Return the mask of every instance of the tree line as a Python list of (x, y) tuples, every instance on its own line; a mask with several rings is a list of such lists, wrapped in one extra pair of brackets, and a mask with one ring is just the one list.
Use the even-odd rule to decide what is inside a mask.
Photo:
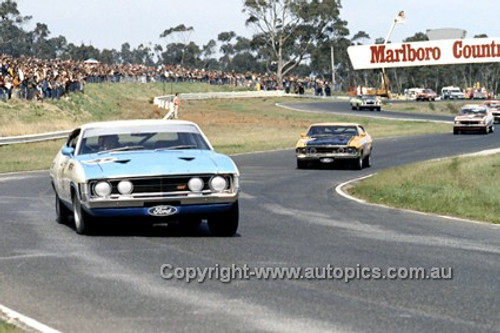
[[(350, 37), (348, 22), (340, 18), (341, 0), (244, 0), (242, 10), (247, 16), (246, 24), (255, 28), (256, 32), (251, 38), (239, 36), (233, 31), (222, 32), (204, 45), (198, 45), (189, 39), (195, 28), (183, 25), (168, 28), (158, 34), (165, 44), (146, 43), (133, 47), (128, 43), (123, 43), (120, 49), (99, 49), (91, 45), (70, 43), (64, 36), (52, 37), (48, 25), (37, 22), (32, 30), (22, 28), (32, 20), (32, 16), (23, 16), (19, 11), (15, 0), (3, 0), (0, 5), (0, 53), (18, 57), (25, 56), (43, 59), (54, 59), (82, 61), (92, 57), (105, 64), (140, 64), (148, 66), (175, 65), (199, 69), (274, 74), (279, 83), (289, 76), (302, 77), (316, 77), (321, 80), (335, 83), (334, 87), (343, 90), (354, 86), (381, 87), (380, 70), (353, 70), (346, 49), (351, 45), (358, 45), (370, 39), (369, 34), (361, 30)], [(498, 91), (500, 64), (481, 64), (452, 65), (398, 68), (386, 70), (392, 92), (399, 92), (412, 87), (425, 87), (439, 91), (442, 86), (455, 85), (463, 88), (473, 86), (477, 82), (493, 91)], [(413, 36), (406, 38), (404, 42), (429, 40), (424, 33), (418, 32)], [(383, 38), (378, 38), (375, 43), (384, 43)], [(334, 66), (334, 75), (332, 75), (332, 62)], [(487, 35), (473, 36), (479, 38)]]

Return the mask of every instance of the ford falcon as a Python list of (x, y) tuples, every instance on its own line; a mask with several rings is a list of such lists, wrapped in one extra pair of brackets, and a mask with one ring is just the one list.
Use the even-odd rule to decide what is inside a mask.
[(74, 222), (76, 233), (88, 234), (108, 218), (133, 217), (144, 217), (153, 224), (160, 223), (198, 224), (206, 220), (211, 234), (219, 236), (231, 236), (237, 232), (239, 217), (238, 197), (239, 193), (239, 171), (232, 159), (215, 151), (201, 130), (195, 123), (177, 120), (129, 120), (86, 124), (72, 131), (53, 161), (50, 170), (51, 183), (55, 193), (56, 220), (60, 223)]
[(296, 145), (296, 152), (297, 168), (301, 169), (306, 167), (315, 162), (326, 164), (339, 160), (353, 162), (354, 167), (359, 170), (365, 167), (371, 167), (371, 161), (372, 145), (373, 141), (362, 125), (354, 123), (319, 123), (311, 125), (306, 133), (302, 134)]

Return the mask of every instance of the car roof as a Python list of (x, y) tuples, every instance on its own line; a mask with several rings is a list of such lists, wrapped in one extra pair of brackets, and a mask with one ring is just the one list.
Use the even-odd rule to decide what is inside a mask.
[(339, 122), (328, 122), (326, 123), (319, 123), (311, 124), (310, 127), (319, 126), (361, 126), (361, 125), (357, 123)]
[(119, 128), (125, 126), (156, 126), (161, 124), (166, 125), (193, 125), (197, 126), (196, 124), (190, 121), (180, 120), (175, 120), (153, 119), (135, 119), (131, 120), (118, 120), (112, 121), (94, 122), (85, 124), (79, 127), (83, 130), (90, 128)]

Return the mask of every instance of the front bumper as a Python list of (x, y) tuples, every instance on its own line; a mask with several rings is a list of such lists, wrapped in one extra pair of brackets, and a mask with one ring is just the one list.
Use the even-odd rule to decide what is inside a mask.
[[(205, 204), (191, 205), (185, 205), (173, 204), (168, 207), (175, 207), (175, 214), (157, 218), (172, 219), (187, 215), (208, 216), (206, 215), (221, 213), (230, 210), (234, 204), (234, 202), (228, 203)], [(150, 209), (155, 206), (149, 207), (132, 207), (110, 208), (97, 208), (91, 209), (85, 208), (86, 211), (93, 216), (98, 217), (155, 217), (150, 214)]]
[(482, 130), (486, 129), (487, 125), (486, 124), (478, 123), (471, 123), (467, 124), (461, 123), (457, 123), (459, 124), (454, 124), (454, 130), (464, 131), (471, 130), (469, 131), (478, 130)]
[(324, 151), (320, 152), (306, 152), (306, 148), (296, 148), (296, 158), (303, 161), (312, 161), (325, 159), (342, 160), (356, 159), (360, 157), (360, 150), (356, 149), (355, 152), (342, 152), (334, 151), (328, 152)]

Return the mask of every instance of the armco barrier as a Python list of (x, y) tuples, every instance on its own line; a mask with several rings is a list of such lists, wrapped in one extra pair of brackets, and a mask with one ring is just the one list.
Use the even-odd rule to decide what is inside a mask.
[(62, 131), (58, 132), (54, 132), (38, 134), (22, 136), (0, 137), (0, 145), (16, 144), (23, 143), (30, 143), (42, 141), (52, 140), (64, 138), (68, 136), (71, 131)]
[[(193, 100), (210, 99), (233, 98), (271, 97), (281, 97), (286, 96), (304, 98), (326, 98), (322, 96), (289, 94), (287, 94), (283, 91), (279, 90), (275, 91), (249, 91), (227, 92), (190, 93), (180, 93), (179, 96), (181, 100)], [(22, 136), (0, 137), (0, 146), (4, 145), (24, 143), (29, 143), (59, 139), (67, 137), (71, 131), (62, 131), (58, 132), (54, 132), (30, 135)], [(170, 109), (173, 97), (173, 95), (155, 97), (153, 103), (163, 109)], [(326, 97), (329, 98), (339, 98), (337, 97)]]
[[(220, 92), (198, 93), (180, 93), (178, 97), (182, 100), (193, 100), (210, 99), (233, 98), (241, 98), (264, 97), (281, 97), (287, 94), (282, 91), (278, 91), (250, 91), (228, 92)], [(168, 95), (164, 96), (154, 97), (154, 104), (163, 109), (168, 109), (173, 98), (173, 95)], [(293, 94), (290, 96), (299, 96)], [(306, 97), (311, 97), (310, 95)]]

